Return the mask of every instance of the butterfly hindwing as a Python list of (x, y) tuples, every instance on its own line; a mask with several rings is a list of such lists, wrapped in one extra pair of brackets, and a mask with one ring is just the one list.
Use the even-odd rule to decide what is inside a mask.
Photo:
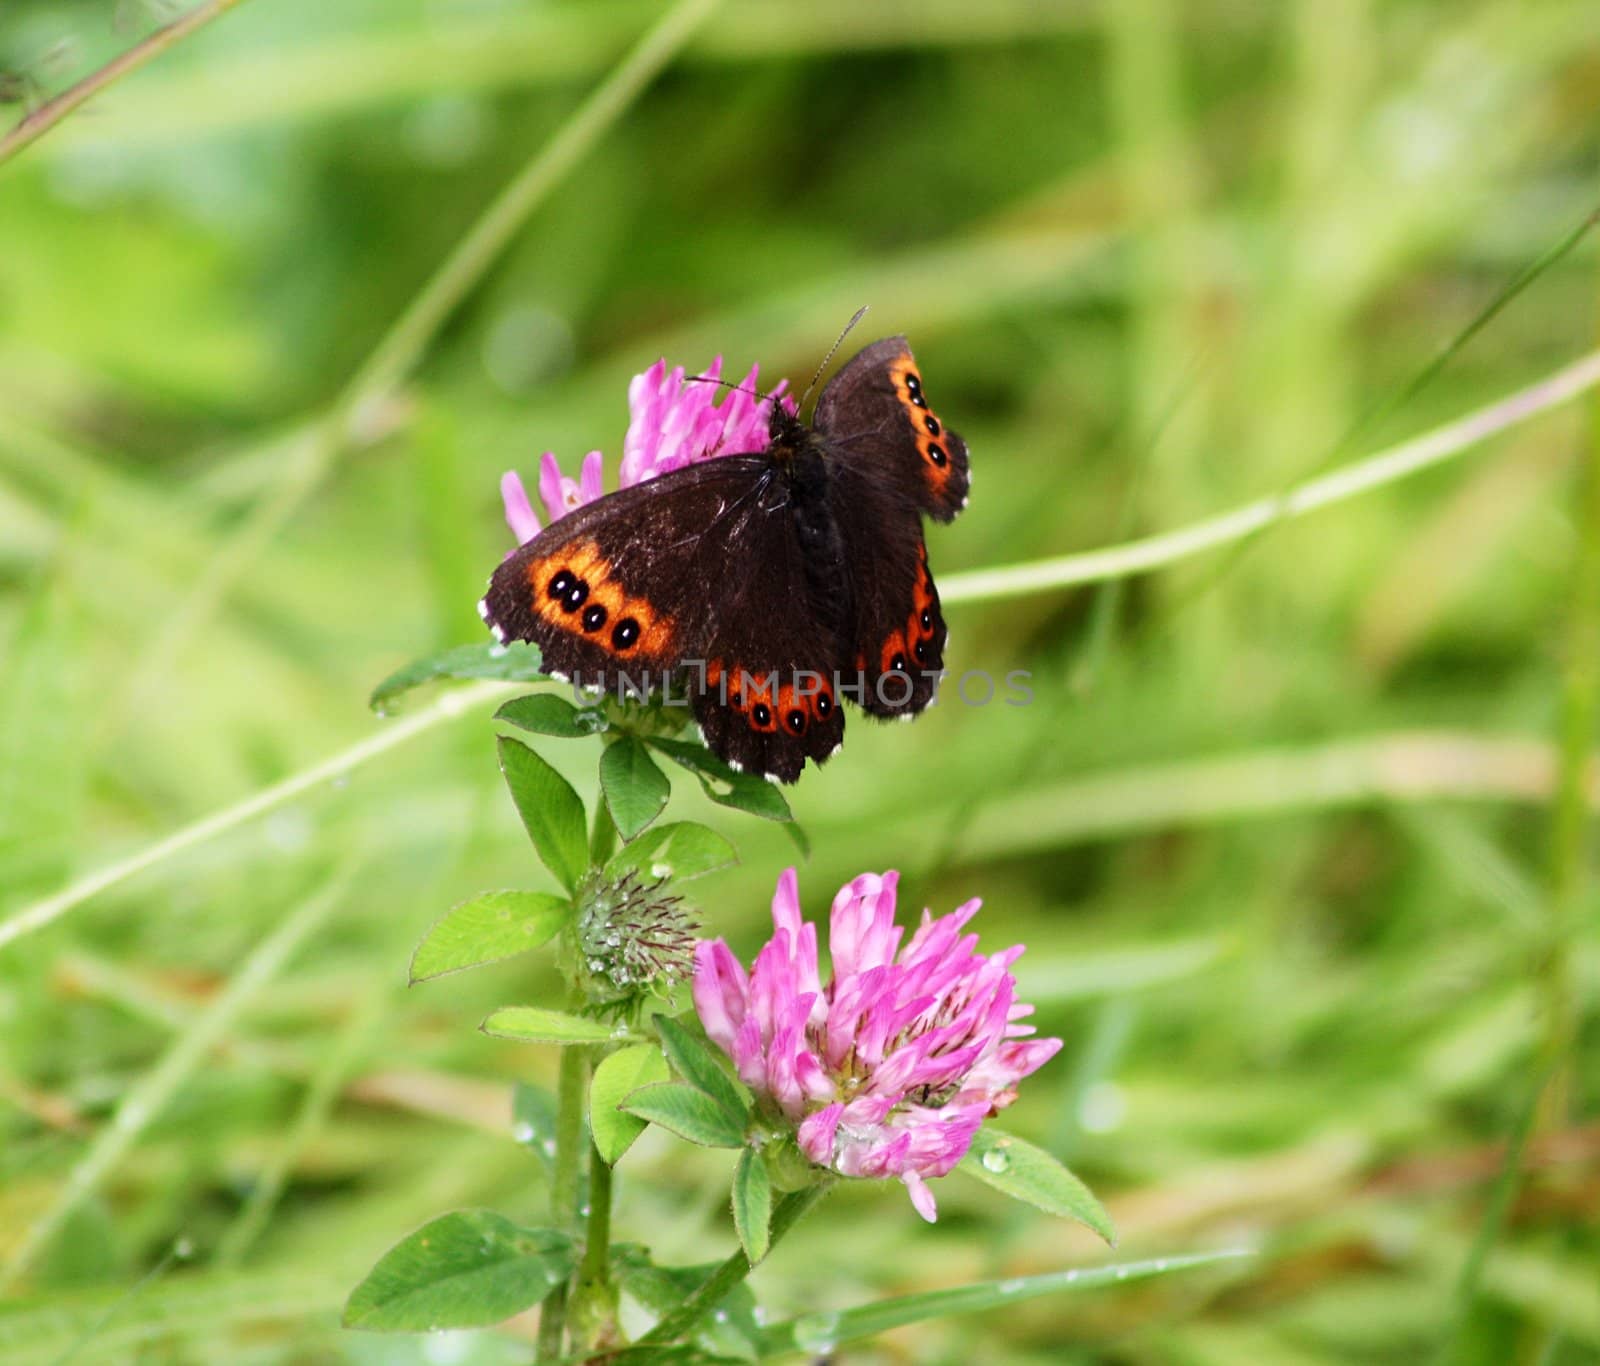
[(850, 699), (871, 715), (909, 719), (933, 702), (941, 678), (947, 633), (917, 514), (858, 472), (841, 472), (836, 509), (854, 564), (870, 563), (871, 573), (856, 576), (855, 621), (846, 660)]
[(936, 694), (947, 635), (924, 544), (922, 514), (948, 521), (964, 504), (969, 483), (967, 447), (958, 435), (942, 425), (929, 407), (912, 354), (903, 337), (891, 337), (865, 348), (831, 380), (818, 404), (814, 428), (829, 454), (830, 503), (852, 570), (853, 619), (846, 650), (851, 699), (873, 716), (909, 718), (928, 706)]
[(942, 423), (929, 404), (915, 359), (904, 336), (895, 336), (871, 344), (846, 363), (827, 385), (817, 403), (813, 424), (819, 436), (852, 463), (869, 464), (922, 511), (942, 522), (949, 522), (965, 507), (970, 487), (970, 460), (965, 440)]

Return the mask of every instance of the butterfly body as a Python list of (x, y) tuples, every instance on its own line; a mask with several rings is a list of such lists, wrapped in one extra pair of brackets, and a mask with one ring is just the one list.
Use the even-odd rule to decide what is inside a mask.
[(964, 505), (969, 481), (966, 445), (931, 412), (905, 338), (895, 337), (863, 349), (825, 387), (810, 427), (774, 402), (766, 449), (706, 459), (612, 494), (570, 512), (517, 550), (495, 572), (481, 610), (496, 638), (538, 643), (548, 672), (611, 693), (660, 687), (688, 697), (708, 747), (730, 764), (786, 783), (797, 780), (807, 758), (824, 763), (843, 741), (845, 699), (877, 717), (912, 717), (932, 700), (942, 666), (946, 633), (923, 542), (922, 515), (949, 521)]

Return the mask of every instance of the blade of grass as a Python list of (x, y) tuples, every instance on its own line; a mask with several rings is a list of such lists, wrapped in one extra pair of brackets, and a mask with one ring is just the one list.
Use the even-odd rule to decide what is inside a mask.
[(298, 1320), (310, 1313), (332, 1313), (343, 1300), (356, 1266), (334, 1270), (321, 1265), (315, 1269), (289, 1268), (250, 1274), (200, 1274), (170, 1278), (132, 1297), (123, 1289), (60, 1293), (19, 1306), (0, 1318), (0, 1357), (10, 1366), (43, 1366), (76, 1349), (86, 1321), (100, 1324), (94, 1344), (99, 1361), (133, 1360), (141, 1346), (158, 1341), (202, 1339), (238, 1326)]
[(1464, 417), (1289, 490), (1177, 530), (1102, 549), (1012, 566), (946, 576), (940, 583), (941, 599), (947, 603), (1000, 600), (1150, 571), (1242, 539), (1270, 525), (1298, 517), (1405, 478), (1448, 461), (1497, 434), (1570, 401), (1600, 384), (1600, 351), (1594, 351), (1543, 379)]
[[(1540, 741), (1442, 731), (1392, 732), (1307, 746), (1287, 746), (1119, 768), (1012, 793), (974, 809), (944, 857), (960, 862), (1057, 850), (1072, 843), (1170, 827), (1188, 827), (1322, 809), (1355, 808), (1407, 801), (1470, 800), (1544, 803), (1555, 786), (1556, 755)], [(866, 824), (857, 812), (849, 821), (826, 827), (825, 838), (841, 863), (870, 856), (868, 849), (902, 841), (912, 848), (931, 813), (925, 808), (914, 819), (885, 814)]]
[[(1356, 418), (1316, 465), (1312, 474), (1329, 469), (1365, 435), (1427, 389), (1463, 350), (1526, 289), (1574, 250), (1600, 219), (1600, 212), (1591, 212), (1511, 278), (1477, 314), (1410, 380), (1403, 384)], [(1207, 594), (1224, 577), (1232, 572), (1274, 523), (1268, 523), (1238, 542), (1220, 564), (1168, 608), (1168, 616), (1181, 612), (1185, 604)], [(1314, 363), (1301, 363), (1291, 368), (1295, 383), (1304, 385), (1306, 371), (1314, 374), (1328, 367), (1327, 357), (1317, 357)], [(1296, 412), (1297, 404), (1290, 403), (1287, 410)]]
[(18, 1239), (0, 1272), (0, 1293), (10, 1289), (74, 1209), (96, 1189), (192, 1075), (260, 988), (276, 975), (301, 945), (336, 908), (352, 880), (355, 868), (347, 866), (291, 913), (249, 955), (228, 984), (165, 1053), (158, 1064), (125, 1093), (111, 1121), (95, 1136), (52, 1202)]
[(40, 138), (72, 113), (120, 79), (144, 66), (180, 41), (237, 6), (242, 0), (207, 0), (192, 10), (160, 28), (134, 46), (27, 115), (0, 140), (0, 166)]
[(811, 1314), (764, 1329), (761, 1348), (768, 1353), (802, 1350), (831, 1354), (839, 1344), (876, 1335), (906, 1325), (960, 1314), (1003, 1308), (1034, 1298), (1066, 1291), (1101, 1289), (1170, 1273), (1223, 1264), (1256, 1255), (1251, 1249), (1231, 1249), (1098, 1267), (1082, 1268), (974, 1284), (882, 1300), (845, 1311)]
[(1570, 1056), (1578, 1029), (1571, 947), (1589, 890), (1592, 828), (1589, 768), (1600, 709), (1600, 402), (1591, 402), (1587, 457), (1581, 464), (1576, 510), (1577, 542), (1574, 550), (1565, 644), (1565, 669), (1561, 684), (1558, 776), (1551, 822), (1546, 937), (1539, 974), (1544, 1019), (1541, 1056), (1552, 1075), (1542, 1123), (1561, 1124), (1569, 1104)]
[(1456, 1311), (1452, 1336), (1443, 1355), (1449, 1361), (1469, 1361), (1476, 1358), (1470, 1344), (1472, 1322), (1478, 1301), (1484, 1266), (1490, 1253), (1503, 1232), (1508, 1212), (1522, 1175), (1522, 1158), (1540, 1110), (1540, 1103), (1552, 1078), (1547, 1069), (1536, 1080), (1516, 1120), (1486, 1209), (1464, 1263), (1455, 1290)]
[(91, 897), (179, 853), (210, 840), (321, 785), (328, 784), (415, 737), (491, 702), (501, 700), (516, 688), (514, 684), (487, 682), (444, 693), (426, 708), (404, 719), (385, 723), (378, 733), (241, 801), (189, 825), (135, 853), (82, 877), (55, 894), (29, 905), (0, 923), (0, 950), (17, 939), (43, 928)]
[(126, 1290), (122, 1296), (108, 1305), (94, 1318), (86, 1324), (74, 1342), (52, 1361), (51, 1366), (69, 1366), (72, 1362), (80, 1360), (82, 1351), (102, 1337), (123, 1311), (135, 1304), (145, 1291), (159, 1282), (174, 1265), (191, 1254), (192, 1248), (187, 1240), (180, 1240), (167, 1250), (157, 1262)]
[[(179, 72), (158, 88), (133, 88), (120, 99), (116, 128), (78, 129), (80, 136), (130, 149), (169, 141), (192, 141), (311, 119), (330, 119), (436, 96), (531, 90), (591, 78), (636, 28), (659, 9), (657, 0), (628, 4), (612, 2), (599, 5), (502, 9), (487, 13), (453, 7), (422, 23), (351, 33), (317, 33), (314, 40), (232, 55), (202, 72)], [(851, 0), (768, 1), (758, 6), (730, 6), (715, 28), (702, 31), (684, 48), (684, 61), (702, 67), (789, 60), (815, 54), (999, 46), (1069, 36), (1094, 26), (1094, 9), (1078, 0), (997, 0), (978, 8), (966, 0), (920, 0), (911, 23), (905, 5), (862, 5)], [(216, 99), (217, 89), (229, 91), (226, 102)]]
[(376, 985), (358, 1002), (347, 1023), (320, 1058), (291, 1127), (263, 1170), (258, 1174), (242, 1210), (217, 1243), (214, 1261), (221, 1268), (236, 1267), (265, 1229), (286, 1186), (295, 1163), (322, 1126), (349, 1077), (353, 1073), (384, 1014), (386, 993)]

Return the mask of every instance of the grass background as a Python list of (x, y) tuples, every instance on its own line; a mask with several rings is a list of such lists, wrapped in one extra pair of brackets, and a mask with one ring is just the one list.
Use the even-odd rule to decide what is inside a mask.
[[(392, 726), (364, 709), (370, 684), (412, 655), (480, 637), (473, 604), (507, 542), (495, 487), (502, 469), (621, 446), (627, 379), (659, 356), (805, 378), (855, 306), (873, 305), (863, 335), (910, 334), (936, 406), (973, 446), (973, 505), (929, 544), (940, 574), (1085, 549), (1183, 525), (1492, 401), (1594, 345), (1596, 250), (1587, 240), (1540, 277), (1425, 389), (1342, 445), (1596, 201), (1593, 7), (1401, 0), (1241, 4), (728, 0), (614, 123), (597, 124), (455, 306), (391, 331), (493, 198), (539, 154), (663, 9), (633, 0), (251, 0), (0, 168), (0, 918)], [(1600, 1137), (1593, 1052), (1600, 959), (1575, 763), (1594, 656), (1580, 489), (1592, 430), (1581, 403), (1532, 421), (1455, 464), (1149, 578), (951, 607), (951, 667), (1032, 671), (1033, 706), (939, 707), (909, 728), (851, 723), (847, 751), (793, 795), (815, 851), (800, 877), (813, 911), (861, 867), (900, 867), (907, 901), (941, 910), (978, 893), (986, 943), (1028, 942), (1021, 976), (1064, 1054), (1026, 1088), (1011, 1125), (1069, 1161), (1109, 1203), (1129, 1257), (1255, 1243), (1251, 1264), (903, 1330), (844, 1358), (862, 1362), (1588, 1361), (1600, 1356)], [(377, 1254), (430, 1215), (469, 1204), (540, 1218), (538, 1166), (509, 1137), (509, 1082), (553, 1078), (552, 1056), (475, 1033), (488, 1008), (549, 996), (537, 961), (404, 989), (409, 948), (447, 905), (483, 888), (537, 884), (479, 706), (149, 868), (0, 951), (0, 1256), (14, 1266), (0, 1320), (5, 1361), (480, 1363), (526, 1360), (529, 1328), (413, 1342), (340, 1333), (337, 1308)], [(1093, 1238), (954, 1177), (928, 1230), (893, 1191), (849, 1189), (753, 1278), (773, 1316), (1102, 1259)], [(684, 1262), (731, 1248), (724, 1157), (649, 1136), (622, 1164), (617, 1233)], [(0, 65), (59, 89), (162, 17), (135, 2), (4, 0)], [(708, 807), (687, 787), (674, 804), (734, 837), (743, 864), (694, 888), (709, 925), (749, 951), (790, 844), (780, 829)], [(1494, 1199), (1503, 1146), (1532, 1115), (1525, 1176)], [(592, 749), (551, 743), (544, 752), (591, 791)]]

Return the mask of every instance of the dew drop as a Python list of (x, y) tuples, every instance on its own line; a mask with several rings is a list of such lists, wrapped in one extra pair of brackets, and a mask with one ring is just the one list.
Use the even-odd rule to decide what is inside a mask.
[(1012, 1163), (1009, 1153), (1002, 1148), (992, 1148), (983, 1154), (981, 1161), (982, 1166), (989, 1172), (998, 1174), (1007, 1171)]
[(1125, 1280), (1128, 1275), (1128, 1267), (1117, 1267), (1115, 1274), (1115, 1279), (1119, 1281)]
[(667, 879), (673, 876), (673, 865), (663, 861), (657, 861), (650, 865), (651, 876), (658, 879)]
[(1011, 1296), (1019, 1293), (1025, 1288), (1026, 1282), (1020, 1279), (1009, 1279), (999, 1283), (997, 1287), (998, 1293), (1004, 1296)]
[(536, 1135), (533, 1125), (526, 1121), (519, 1121), (513, 1125), (512, 1136), (516, 1142), (524, 1144), (531, 1143)]
[(177, 1239), (173, 1246), (173, 1256), (179, 1260), (186, 1260), (194, 1255), (195, 1249), (193, 1241), (187, 1235)]
[(801, 1317), (794, 1322), (793, 1337), (796, 1345), (803, 1350), (820, 1353), (831, 1353), (836, 1347), (839, 1328), (839, 1315), (835, 1313), (821, 1313)]

